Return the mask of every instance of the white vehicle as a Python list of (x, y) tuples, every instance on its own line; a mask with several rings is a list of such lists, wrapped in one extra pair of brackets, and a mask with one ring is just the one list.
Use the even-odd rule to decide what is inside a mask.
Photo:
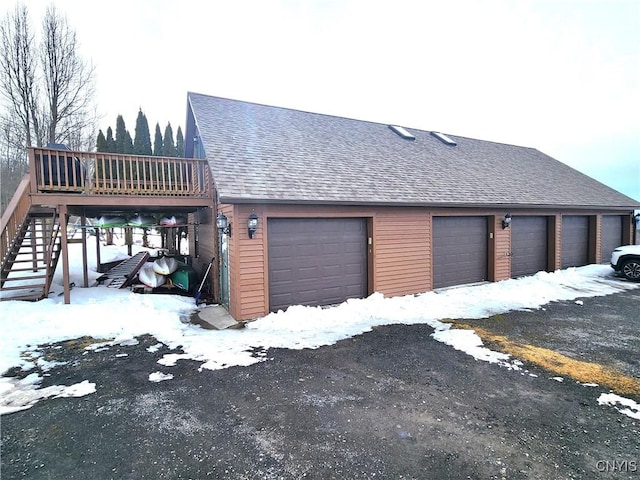
[(629, 245), (616, 248), (612, 253), (611, 260), (611, 266), (615, 271), (620, 273), (626, 278), (630, 280), (640, 281), (640, 245)]

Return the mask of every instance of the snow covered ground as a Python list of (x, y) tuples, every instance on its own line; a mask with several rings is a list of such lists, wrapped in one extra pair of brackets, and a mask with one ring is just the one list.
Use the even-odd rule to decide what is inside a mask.
[[(187, 321), (196, 308), (193, 298), (170, 295), (144, 295), (98, 286), (82, 289), (82, 270), (80, 245), (74, 244), (70, 246), (71, 280), (78, 286), (71, 291), (71, 305), (63, 303), (60, 266), (49, 298), (36, 303), (11, 301), (1, 303), (0, 373), (17, 366), (28, 372), (37, 364), (44, 373), (55, 365), (42, 360), (38, 345), (86, 336), (109, 340), (91, 347), (102, 348), (117, 344), (135, 344), (137, 335), (149, 334), (171, 349), (180, 347), (184, 353), (163, 355), (156, 372), (149, 372), (149, 382), (171, 381), (171, 368), (180, 358), (201, 362), (200, 369), (215, 369), (247, 365), (268, 360), (266, 353), (256, 354), (272, 347), (296, 349), (316, 348), (369, 331), (379, 324), (428, 324), (435, 329), (433, 337), (480, 360), (499, 364), (511, 369), (519, 369), (521, 364), (510, 356), (484, 347), (480, 338), (472, 331), (452, 328), (442, 319), (481, 318), (514, 310), (539, 309), (550, 302), (605, 295), (640, 287), (640, 285), (617, 280), (608, 265), (593, 265), (548, 273), (544, 271), (529, 277), (389, 299), (377, 293), (367, 298), (349, 300), (338, 306), (327, 308), (295, 306), (248, 323), (246, 328), (238, 330), (206, 330)], [(9, 377), (0, 377), (0, 415), (24, 409), (45, 398), (86, 395), (96, 391), (91, 379), (74, 385), (37, 388), (42, 379), (36, 372), (21, 380)], [(640, 405), (631, 400), (611, 394), (603, 394), (598, 403), (616, 407), (621, 413), (640, 419)], [(125, 258), (126, 247), (110, 246), (102, 249), (102, 262)], [(100, 275), (94, 271), (90, 271), (90, 285)], [(89, 247), (90, 265), (96, 266)]]

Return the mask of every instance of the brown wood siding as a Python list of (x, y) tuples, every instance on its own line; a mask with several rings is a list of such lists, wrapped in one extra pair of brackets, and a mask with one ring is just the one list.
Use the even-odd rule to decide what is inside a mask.
[(426, 210), (403, 211), (385, 210), (375, 215), (373, 225), (373, 255), (374, 281), (373, 290), (382, 293), (387, 296), (396, 296), (424, 292), (432, 289), (431, 276), (431, 217)]
[(494, 230), (494, 250), (489, 252), (490, 261), (493, 253), (493, 276), (490, 276), (489, 280), (494, 281), (504, 280), (510, 278), (512, 254), (511, 241), (512, 227), (502, 229), (502, 221), (505, 215), (495, 215), (492, 222), (492, 217), (489, 218)]
[[(266, 223), (265, 219), (255, 208), (244, 206), (236, 206), (236, 224), (234, 234), (238, 247), (238, 279), (233, 284), (232, 289), (236, 289), (240, 300), (239, 313), (241, 319), (252, 319), (264, 315), (268, 310), (268, 300), (265, 279), (265, 256)], [(249, 216), (254, 211), (258, 216), (259, 227), (250, 240), (248, 234), (247, 220)]]
[[(432, 289), (432, 216), (489, 216), (489, 232), (493, 228), (494, 238), (489, 240), (489, 260), (493, 269), (491, 280), (509, 279), (511, 243), (511, 229), (501, 229), (501, 221), (506, 212), (493, 210), (466, 208), (440, 208), (364, 206), (276, 205), (243, 204), (234, 206), (221, 204), (220, 208), (232, 223), (233, 234), (230, 243), (230, 312), (236, 319), (248, 320), (267, 315), (269, 307), (267, 224), (267, 218), (316, 218), (347, 217), (368, 219), (369, 227), (368, 233), (372, 239), (369, 262), (369, 293), (380, 292), (387, 296), (394, 296), (424, 292)], [(560, 213), (536, 209), (511, 210), (511, 215), (543, 215), (549, 217), (549, 269), (560, 269), (562, 229)], [(215, 242), (206, 239), (207, 235), (216, 236), (214, 211), (210, 230), (202, 228), (200, 233), (201, 257), (209, 256), (207, 252)], [(259, 216), (259, 227), (253, 239), (248, 238), (246, 223), (248, 216), (253, 210)], [(591, 211), (574, 211), (565, 213), (596, 215), (603, 212)], [(630, 236), (628, 214), (625, 236)]]

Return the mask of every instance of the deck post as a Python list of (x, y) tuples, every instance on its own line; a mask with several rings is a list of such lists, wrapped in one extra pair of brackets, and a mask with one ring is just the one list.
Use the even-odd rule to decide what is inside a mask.
[(101, 243), (100, 239), (101, 231), (98, 227), (94, 229), (96, 240), (96, 269), (99, 273), (100, 271), (101, 264), (100, 247), (100, 243)]
[(68, 212), (67, 205), (59, 205), (58, 207), (60, 219), (61, 237), (61, 249), (63, 268), (64, 301), (65, 304), (70, 304), (70, 293), (69, 270), (68, 242), (67, 233), (67, 214)]
[(132, 254), (133, 236), (133, 228), (124, 228), (125, 243), (127, 246), (127, 253), (130, 257), (134, 254)]
[(86, 217), (84, 210), (81, 216), (81, 231), (82, 245), (83, 267), (83, 285), (85, 289), (89, 286), (88, 275), (88, 265), (87, 242)]

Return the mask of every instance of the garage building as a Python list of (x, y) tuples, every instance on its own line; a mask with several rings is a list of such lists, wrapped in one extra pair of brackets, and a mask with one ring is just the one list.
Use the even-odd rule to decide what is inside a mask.
[(251, 319), (294, 305), (329, 305), (379, 292), (389, 296), (413, 294), (456, 285), (500, 280), (573, 266), (606, 262), (613, 247), (631, 242), (632, 211), (639, 203), (535, 149), (386, 124), (370, 122), (190, 93), (187, 101), (186, 156), (206, 159), (211, 169), (215, 202), (192, 217), (191, 248), (202, 266), (215, 256), (215, 294), (237, 320)]

